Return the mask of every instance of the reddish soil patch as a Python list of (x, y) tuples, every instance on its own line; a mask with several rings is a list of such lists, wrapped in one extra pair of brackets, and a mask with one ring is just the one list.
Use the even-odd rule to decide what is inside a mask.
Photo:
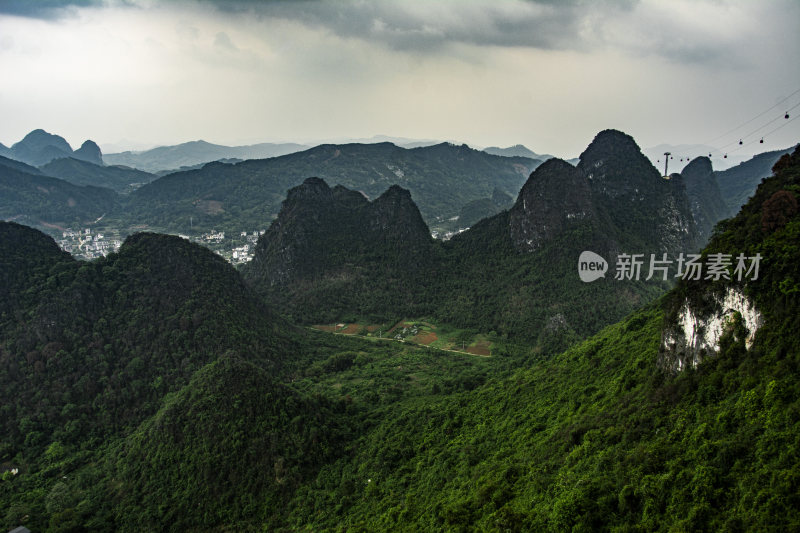
[(369, 325), (371, 326), (367, 326), (366, 329), (369, 333), (374, 333), (374, 332), (379, 330), (381, 326), (377, 325)]
[(438, 340), (437, 335), (433, 332), (422, 332), (413, 338), (412, 340), (417, 343), (424, 345), (429, 345)]
[(358, 324), (348, 324), (340, 333), (351, 335), (353, 335), (359, 332), (362, 328), (362, 326)]
[(479, 341), (473, 346), (467, 347), (466, 350), (469, 353), (476, 355), (487, 356), (491, 356), (491, 343), (488, 341)]

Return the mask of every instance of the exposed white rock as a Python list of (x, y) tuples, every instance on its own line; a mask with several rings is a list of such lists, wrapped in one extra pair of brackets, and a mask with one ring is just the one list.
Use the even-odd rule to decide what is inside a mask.
[(714, 310), (706, 315), (698, 315), (687, 300), (679, 310), (675, 326), (667, 329), (663, 332), (661, 345), (662, 363), (673, 372), (681, 371), (688, 366), (696, 367), (705, 356), (712, 356), (719, 353), (719, 341), (731, 323), (735, 313), (739, 313), (747, 331), (745, 347), (750, 350), (756, 332), (763, 323), (763, 317), (752, 302), (739, 288), (728, 287), (723, 296), (715, 298)]

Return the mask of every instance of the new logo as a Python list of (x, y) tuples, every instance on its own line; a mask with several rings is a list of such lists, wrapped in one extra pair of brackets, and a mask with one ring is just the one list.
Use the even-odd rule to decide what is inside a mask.
[(591, 251), (583, 251), (580, 255), (578, 261), (578, 271), (580, 278), (583, 282), (592, 282), (604, 276), (608, 268), (608, 264), (603, 257)]

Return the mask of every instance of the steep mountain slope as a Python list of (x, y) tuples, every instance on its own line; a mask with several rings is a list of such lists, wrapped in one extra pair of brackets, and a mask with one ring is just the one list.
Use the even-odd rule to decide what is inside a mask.
[(44, 174), (65, 180), (76, 185), (88, 185), (108, 188), (120, 193), (126, 193), (141, 185), (148, 183), (156, 179), (155, 175), (134, 169), (120, 166), (100, 166), (94, 163), (70, 157), (54, 160), (39, 168)]
[[(682, 281), (667, 297), (554, 358), (470, 392), (423, 403), (408, 404), (367, 433), (358, 444), (356, 457), (340, 460), (331, 470), (340, 476), (320, 476), (314, 491), (298, 492), (291, 509), (291, 527), (361, 529), (376, 531), (419, 530), (596, 531), (600, 530), (787, 531), (800, 527), (796, 473), (800, 465), (799, 340), (800, 291), (796, 290), (800, 260), (800, 212), (787, 195), (796, 199), (800, 177), (800, 151), (776, 164), (776, 176), (767, 180), (739, 215), (716, 232), (703, 256), (722, 251), (763, 255), (761, 276), (740, 281)], [(733, 286), (744, 293), (764, 316), (758, 331), (744, 331), (742, 316), (732, 311), (728, 325), (707, 357), (675, 374), (663, 342), (676, 323), (676, 310), (688, 297), (699, 312), (699, 301)], [(313, 502), (323, 493), (329, 502), (347, 502), (330, 513), (320, 512)]]
[(481, 220), (495, 215), (502, 211), (511, 207), (514, 203), (514, 199), (502, 190), (496, 188), (492, 193), (492, 197), (479, 199), (468, 203), (461, 208), (458, 217), (458, 226), (462, 228), (466, 228), (470, 227)]
[(728, 216), (734, 216), (755, 191), (761, 180), (771, 175), (771, 169), (780, 157), (794, 150), (790, 149), (762, 153), (731, 168), (715, 173), (723, 199), (729, 208)]
[[(409, 352), (397, 342), (385, 345), (321, 335), (283, 346), (285, 328), (252, 299), (234, 271), (211, 253), (174, 237), (143, 234), (129, 240), (119, 254), (93, 263), (74, 262), (39, 232), (0, 222), (0, 262), (15, 271), (9, 290), (18, 297), (0, 327), (0, 380), (16, 389), (0, 388), (3, 432), (13, 437), (0, 443), (0, 525), (9, 529), (23, 523), (33, 530), (140, 530), (594, 531), (794, 531), (800, 527), (797, 473), (800, 468), (800, 322), (800, 207), (800, 149), (782, 158), (741, 213), (718, 228), (702, 255), (707, 262), (717, 253), (762, 255), (761, 271), (737, 278), (734, 263), (720, 279), (685, 280), (663, 298), (555, 357), (527, 357), (525, 368), (504, 374), (501, 358), (470, 358), (432, 351)], [(671, 341), (676, 326), (699, 325), (699, 338), (722, 311), (722, 332), (699, 358), (675, 365), (682, 357)], [(310, 193), (318, 204), (339, 202), (357, 214), (373, 205), (344, 190), (326, 189), (312, 180), (294, 193)], [(749, 329), (746, 313), (716, 305), (717, 295), (737, 290), (763, 318)], [(561, 239), (574, 239), (586, 218), (558, 234), (548, 234), (529, 258), (543, 254)], [(127, 408), (142, 412), (75, 416), (115, 397)], [(488, 237), (497, 228), (509, 232), (507, 212), (476, 225)], [(401, 191), (394, 191), (385, 203), (405, 205)], [(93, 387), (103, 392), (89, 405), (83, 398)], [(62, 349), (48, 345), (55, 334), (64, 337)], [(503, 246), (513, 251), (515, 243), (507, 232)], [(280, 374), (281, 365), (292, 366), (291, 374)]]
[(29, 133), (20, 141), (12, 145), (8, 154), (0, 154), (37, 167), (56, 159), (71, 157), (102, 165), (100, 149), (93, 141), (87, 140), (78, 150), (74, 152), (65, 139), (57, 135), (51, 134), (41, 129), (37, 129)]
[(90, 163), (99, 166), (103, 166), (104, 164), (102, 157), (102, 153), (98, 145), (94, 141), (88, 140), (83, 143), (79, 149), (74, 151), (72, 155), (72, 158)]
[(273, 304), (283, 311), (301, 320), (333, 321), (345, 314), (360, 316), (371, 315), (385, 319), (384, 311), (393, 309), (391, 316), (411, 312), (421, 300), (424, 286), (415, 282), (432, 262), (434, 244), (422, 218), (408, 191), (394, 185), (371, 203), (361, 194), (337, 185), (332, 189), (320, 178), (309, 178), (301, 185), (290, 189), (278, 217), (258, 243), (254, 260), (247, 267), (245, 274)]
[(126, 152), (106, 154), (102, 157), (105, 163), (112, 165), (122, 165), (153, 173), (168, 170), (175, 170), (185, 166), (194, 166), (224, 159), (260, 159), (280, 156), (308, 149), (308, 146), (292, 143), (274, 144), (270, 143), (242, 146), (226, 146), (213, 144), (200, 140), (172, 146), (163, 146), (140, 152)]
[(37, 174), (31, 174), (14, 167), (0, 164), (0, 219), (16, 221), (40, 227), (58, 227), (79, 226), (92, 221), (116, 209), (118, 205), (118, 197), (113, 191), (105, 188), (87, 186), (83, 187), (74, 185), (66, 181)]
[[(194, 373), (225, 355), (261, 382), (266, 384), (288, 356), (298, 350), (304, 335), (279, 319), (252, 298), (234, 269), (217, 255), (200, 246), (170, 235), (137, 234), (128, 238), (118, 253), (90, 263), (76, 261), (61, 251), (49, 237), (29, 228), (6, 222), (0, 223), (0, 253), (4, 296), (0, 311), (0, 391), (1, 473), (5, 473), (10, 461), (22, 474), (19, 479), (4, 478), (0, 485), (0, 500), (8, 512), (0, 518), (10, 529), (19, 518), (28, 515), (32, 529), (44, 530), (50, 516), (51, 526), (71, 520), (60, 512), (74, 506), (72, 491), (53, 502), (35, 488), (44, 482), (55, 492), (87, 482), (82, 491), (109, 490), (109, 486), (94, 484), (95, 466), (63, 486), (47, 481), (54, 467), (68, 475), (94, 461), (104, 446), (124, 437), (163, 406), (165, 396), (188, 388)], [(244, 383), (236, 370), (217, 373), (209, 368), (208, 379), (221, 379), (218, 391)], [(92, 513), (111, 503), (107, 493), (92, 500)], [(101, 518), (102, 529), (113, 529), (108, 516)], [(260, 387), (246, 394), (259, 394)], [(205, 434), (202, 424), (196, 430)]]
[(42, 175), (42, 172), (36, 167), (34, 167), (20, 161), (0, 156), (0, 167), (8, 168), (32, 175)]
[[(288, 328), (252, 300), (235, 272), (225, 261), (208, 250), (175, 237), (139, 233), (127, 239), (119, 253), (86, 265), (54, 251), (52, 239), (22, 226), (2, 222), (4, 257), (13, 258), (6, 266), (11, 270), (25, 268), (25, 284), (17, 280), (9, 286), (9, 300), (18, 303), (3, 314), (0, 326), (4, 338), (2, 372), (5, 384), (2, 393), (2, 405), (17, 410), (14, 417), (4, 417), (2, 431), (12, 446), (32, 445), (32, 430), (41, 445), (53, 439), (75, 440), (81, 431), (121, 429), (152, 411), (163, 393), (181, 387), (196, 370), (228, 349), (248, 354), (267, 369), (278, 364), (280, 358), (275, 347), (288, 348), (292, 345), (273, 328)], [(42, 394), (46, 405), (57, 405), (69, 397), (76, 410), (45, 409), (41, 403)], [(15, 423), (24, 417), (36, 421), (28, 426)], [(250, 335), (238, 332), (246, 318)], [(40, 249), (50, 250), (43, 258)]]
[(277, 512), (299, 486), (313, 481), (322, 465), (339, 457), (349, 435), (342, 420), (343, 405), (323, 398), (309, 398), (276, 381), (271, 373), (235, 355), (226, 355), (196, 372), (189, 384), (169, 399), (161, 409), (134, 432), (109, 456), (110, 468), (119, 480), (116, 523), (119, 531), (208, 530), (223, 524), (261, 524), (273, 528), (281, 514)]
[[(557, 159), (551, 159), (533, 172), (510, 211), (479, 223), (447, 244), (453, 267), (444, 271), (456, 272), (448, 282), (445, 299), (435, 313), (440, 319), (463, 326), (484, 327), (534, 340), (549, 351), (558, 350), (622, 317), (656, 296), (667, 284), (659, 272), (647, 282), (650, 254), (671, 256), (696, 249), (696, 233), (681, 180), (663, 180), (644, 156), (630, 137), (620, 132), (609, 130), (598, 134), (583, 154), (577, 167)], [(576, 271), (582, 251), (592, 251), (606, 260), (608, 271), (604, 278), (587, 284), (581, 281)], [(641, 276), (615, 277), (615, 259), (621, 254), (642, 254)]]
[(34, 166), (39, 166), (48, 162), (53, 159), (61, 157), (69, 157), (72, 153), (72, 149), (65, 139), (57, 135), (51, 134), (41, 129), (37, 129), (29, 133), (20, 141), (11, 146), (12, 157), (18, 160)]
[[(681, 179), (663, 180), (630, 138), (618, 131), (601, 132), (586, 151), (577, 168), (554, 158), (534, 170), (511, 209), (481, 222), (445, 244), (438, 242), (412, 246), (425, 241), (422, 223), (404, 224), (417, 229), (412, 241), (404, 240), (403, 225), (376, 230), (364, 209), (329, 210), (330, 201), (319, 203), (319, 199), (335, 196), (317, 180), (319, 194), (291, 194), (269, 231), (260, 239), (253, 262), (243, 270), (248, 281), (264, 293), (273, 305), (303, 322), (324, 322), (352, 317), (432, 316), (453, 325), (518, 336), (555, 350), (623, 316), (664, 289), (663, 278), (646, 282), (646, 265), (640, 279), (607, 279), (591, 284), (582, 282), (576, 272), (578, 256), (587, 249), (613, 260), (618, 254), (677, 253), (696, 250), (696, 232)], [(394, 215), (403, 220), (415, 210), (409, 199)], [(340, 194), (353, 199), (354, 205), (368, 205), (357, 193), (340, 188)], [(385, 247), (382, 243), (397, 243), (395, 255)]]
[(692, 212), (701, 242), (705, 242), (709, 237), (714, 226), (717, 222), (728, 216), (728, 208), (723, 199), (710, 160), (706, 157), (697, 157), (684, 167), (680, 174), (684, 181)]
[(364, 193), (370, 198), (376, 198), (392, 185), (396, 184), (408, 189), (419, 205), (423, 218), (429, 222), (456, 216), (462, 206), (472, 200), (489, 196), (495, 187), (515, 195), (527, 175), (539, 162), (530, 159), (493, 156), (465, 147), (445, 144), (422, 148), (404, 149), (388, 143), (363, 145), (324, 145), (302, 152), (265, 160), (251, 160), (232, 165), (212, 163), (200, 170), (183, 172), (166, 176), (132, 193), (124, 220), (127, 225), (141, 224), (181, 231), (190, 227), (240, 230), (244, 228), (259, 227), (276, 216), (286, 191), (311, 176), (318, 176), (333, 185), (338, 184)]

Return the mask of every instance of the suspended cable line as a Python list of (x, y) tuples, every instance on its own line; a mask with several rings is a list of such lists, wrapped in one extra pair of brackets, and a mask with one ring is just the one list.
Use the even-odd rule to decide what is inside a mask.
[[(730, 142), (714, 150), (722, 154), (722, 159), (727, 159), (729, 154), (735, 153), (743, 149), (756, 144), (764, 144), (766, 138), (795, 121), (800, 115), (794, 112), (800, 105), (800, 100), (790, 107), (784, 108), (780, 114), (751, 130), (744, 135), (739, 136)], [(768, 109), (724, 134), (704, 143), (705, 145), (722, 138), (752, 123), (786, 102), (800, 92), (799, 88), (792, 93)], [(672, 160), (679, 157), (679, 161), (690, 161), (695, 155), (673, 153), (668, 157)], [(763, 134), (758, 133), (780, 121), (783, 123)], [(713, 157), (712, 153), (708, 153), (709, 158)]]
[(768, 132), (759, 140), (754, 139), (740, 146), (735, 149), (728, 152), (729, 153), (734, 153), (741, 149), (754, 144), (763, 142), (763, 138), (768, 136), (777, 131), (787, 126), (792, 122), (798, 118), (800, 118), (800, 115), (796, 115), (785, 122), (779, 126), (773, 129)]
[(761, 117), (771, 111), (775, 108), (779, 106), (792, 97), (800, 92), (800, 87), (798, 89), (758, 115), (743, 123), (730, 130), (723, 134), (701, 144), (709, 144), (720, 139), (725, 137), (730, 134), (740, 129)]
[[(777, 116), (768, 122), (756, 129), (741, 137), (738, 142), (741, 146), (744, 144), (743, 140), (748, 138), (777, 121), (781, 120), (786, 119), (789, 112), (800, 106), (800, 102), (799, 102), (790, 108), (783, 114)], [(719, 148), (719, 150), (724, 151), (728, 147), (734, 145), (738, 141), (733, 141)], [(785, 125), (789, 123), (784, 123)]]

